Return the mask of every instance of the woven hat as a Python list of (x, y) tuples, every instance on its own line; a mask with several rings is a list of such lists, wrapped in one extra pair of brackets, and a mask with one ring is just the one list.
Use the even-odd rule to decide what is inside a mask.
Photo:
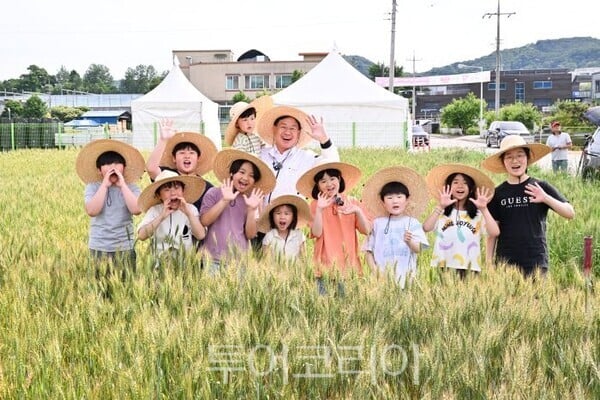
[(274, 208), (285, 204), (294, 206), (297, 211), (297, 215), (298, 219), (297, 224), (297, 229), (307, 224), (311, 219), (310, 209), (307, 202), (299, 196), (295, 195), (282, 195), (271, 201), (271, 202), (262, 213), (257, 223), (258, 231), (265, 233), (271, 229), (270, 224), (269, 215)]
[(213, 171), (219, 181), (223, 181), (230, 176), (230, 168), (232, 163), (237, 160), (245, 160), (255, 165), (259, 170), (261, 174), (261, 179), (255, 182), (254, 187), (262, 190), (265, 194), (273, 191), (276, 183), (276, 179), (271, 169), (260, 159), (252, 154), (239, 150), (231, 148), (220, 150), (215, 158)]
[(325, 162), (319, 164), (305, 172), (298, 180), (296, 186), (297, 191), (307, 198), (312, 198), (312, 191), (315, 184), (315, 176), (320, 172), (329, 169), (335, 169), (340, 171), (345, 183), (345, 192), (349, 192), (352, 188), (356, 186), (360, 180), (362, 174), (359, 168), (351, 164), (340, 162)]
[[(258, 118), (269, 109), (273, 107), (273, 101), (270, 95), (265, 95), (256, 99), (250, 103), (243, 102), (243, 101), (235, 103), (230, 110), (230, 121), (224, 133), (224, 140), (226, 144), (230, 146), (232, 145), (240, 129), (235, 126), (240, 115), (250, 108), (254, 108), (256, 113), (256, 121), (258, 125)], [(255, 127), (255, 133), (257, 130), (255, 125)]]
[(544, 144), (536, 143), (529, 144), (525, 142), (524, 138), (518, 135), (507, 135), (501, 142), (499, 151), (485, 159), (481, 164), (483, 168), (495, 173), (505, 173), (506, 171), (501, 156), (508, 151), (517, 148), (527, 148), (530, 152), (530, 156), (528, 160), (528, 165), (531, 165), (552, 151), (550, 147)]
[(476, 188), (484, 187), (489, 189), (491, 192), (491, 197), (493, 197), (495, 186), (492, 180), (485, 174), (479, 170), (470, 166), (462, 164), (444, 164), (435, 167), (430, 170), (426, 177), (426, 180), (430, 195), (439, 200), (440, 196), (439, 191), (443, 189), (446, 184), (447, 177), (455, 173), (459, 173), (470, 177), (474, 180)]
[(274, 124), (278, 118), (288, 116), (295, 118), (300, 124), (300, 131), (297, 147), (302, 148), (309, 144), (313, 140), (309, 133), (311, 132), (311, 128), (308, 126), (307, 121), (308, 115), (302, 111), (296, 108), (287, 106), (276, 106), (269, 109), (265, 112), (260, 117), (257, 123), (257, 132), (264, 142), (273, 146)]
[(206, 136), (196, 132), (178, 132), (171, 137), (167, 142), (159, 164), (175, 170), (176, 168), (172, 153), (174, 148), (180, 143), (187, 142), (191, 143), (198, 147), (200, 153), (195, 171), (197, 175), (201, 176), (212, 170), (214, 159), (218, 151), (214, 143)]
[(101, 182), (103, 178), (99, 170), (96, 166), (96, 162), (99, 156), (108, 151), (113, 151), (120, 154), (125, 160), (126, 164), (123, 175), (126, 182), (130, 183), (139, 180), (145, 172), (145, 162), (141, 153), (135, 148), (122, 141), (111, 139), (99, 139), (91, 142), (84, 146), (80, 151), (76, 160), (76, 171), (78, 175), (84, 183)]
[(371, 176), (365, 184), (363, 188), (362, 197), (362, 201), (371, 213), (375, 216), (383, 216), (388, 215), (381, 200), (380, 193), (383, 186), (391, 182), (399, 182), (405, 185), (409, 192), (408, 202), (406, 210), (406, 214), (411, 216), (417, 218), (421, 215), (427, 206), (429, 199), (425, 179), (413, 169), (401, 166), (394, 166), (381, 169)]
[(192, 204), (199, 198), (204, 191), (205, 187), (205, 182), (200, 176), (184, 175), (179, 175), (177, 172), (169, 170), (164, 170), (156, 177), (155, 181), (144, 189), (138, 198), (138, 204), (144, 213), (145, 212), (154, 205), (162, 203), (160, 199), (156, 194), (156, 192), (160, 186), (166, 183), (176, 181), (182, 182), (185, 186), (183, 193), (183, 196), (188, 204)]

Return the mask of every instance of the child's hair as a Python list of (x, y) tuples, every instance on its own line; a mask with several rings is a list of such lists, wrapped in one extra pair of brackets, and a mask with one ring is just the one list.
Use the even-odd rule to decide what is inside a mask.
[(200, 150), (194, 143), (188, 142), (181, 142), (177, 144), (173, 148), (172, 152), (172, 156), (174, 157), (178, 151), (185, 150), (189, 149), (196, 152), (198, 156), (202, 155)]
[(230, 175), (232, 175), (238, 172), (241, 168), (243, 164), (247, 162), (251, 164), (253, 170), (253, 174), (255, 183), (259, 181), (260, 181), (261, 177), (260, 169), (253, 163), (251, 161), (244, 159), (238, 159), (233, 161), (230, 167), (229, 171)]
[(339, 193), (343, 193), (345, 189), (345, 182), (343, 178), (340, 170), (336, 169), (326, 169), (319, 172), (315, 175), (313, 179), (315, 183), (312, 190), (312, 195), (313, 199), (317, 199), (319, 191), (318, 183), (324, 176), (326, 174), (331, 177), (335, 177), (339, 179)]
[(294, 205), (285, 203), (287, 204), (282, 204), (275, 207), (269, 212), (269, 221), (271, 229), (275, 229), (276, 228), (274, 220), (274, 216), (273, 216), (276, 210), (282, 207), (288, 207), (292, 210), (293, 216), (291, 223), (289, 226), (289, 229), (292, 230), (296, 228), (298, 221), (298, 211), (296, 207)]
[(158, 187), (155, 192), (155, 196), (159, 197), (160, 191), (164, 188), (170, 188), (178, 186), (181, 186), (182, 190), (185, 190), (185, 185), (183, 182), (179, 181), (171, 181), (163, 184)]
[(410, 195), (409, 190), (402, 182), (392, 181), (394, 182), (389, 182), (382, 186), (379, 194), (382, 201), (386, 195), (395, 194), (404, 194), (408, 198)]
[(126, 167), (126, 161), (124, 157), (120, 153), (113, 151), (107, 151), (99, 155), (96, 161), (96, 166), (98, 169), (102, 166), (114, 163), (119, 163)]
[[(474, 218), (477, 214), (477, 207), (468, 199), (471, 198), (475, 199), (476, 197), (475, 191), (476, 189), (475, 181), (468, 175), (461, 173), (452, 173), (445, 179), (445, 185), (449, 187), (456, 176), (461, 175), (465, 179), (468, 189), (468, 193), (467, 200), (465, 203), (465, 208), (470, 218)], [(449, 216), (454, 207), (454, 203), (445, 208), (444, 215)]]
[(238, 119), (242, 118), (246, 118), (252, 116), (250, 115), (255, 115), (256, 117), (256, 109), (253, 107), (251, 107), (242, 112), (238, 118)]

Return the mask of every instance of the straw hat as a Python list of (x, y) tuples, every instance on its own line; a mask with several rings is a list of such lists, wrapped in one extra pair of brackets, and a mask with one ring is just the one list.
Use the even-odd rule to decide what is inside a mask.
[(499, 151), (485, 159), (481, 164), (484, 168), (492, 172), (499, 173), (505, 173), (506, 171), (501, 156), (507, 151), (518, 148), (528, 148), (530, 152), (530, 156), (528, 160), (528, 165), (531, 165), (552, 151), (552, 150), (549, 146), (538, 143), (527, 144), (521, 136), (517, 135), (507, 135), (501, 142)]
[(179, 175), (177, 172), (169, 170), (164, 170), (156, 177), (155, 181), (144, 189), (138, 198), (138, 206), (145, 212), (154, 205), (162, 203), (159, 197), (156, 193), (160, 186), (166, 183), (176, 181), (182, 182), (185, 186), (183, 193), (183, 196), (188, 204), (192, 204), (199, 198), (204, 191), (205, 187), (205, 182), (200, 176), (184, 175)]
[(311, 132), (311, 128), (308, 126), (307, 121), (308, 115), (302, 111), (296, 108), (287, 106), (276, 106), (269, 109), (261, 115), (256, 125), (258, 134), (264, 142), (273, 146), (274, 124), (278, 118), (288, 116), (295, 118), (300, 124), (301, 133), (298, 140), (297, 147), (301, 148), (306, 146), (313, 140), (309, 133)]
[(213, 171), (220, 182), (230, 177), (230, 168), (232, 163), (237, 160), (244, 160), (252, 163), (258, 168), (261, 174), (261, 179), (254, 184), (254, 187), (260, 189), (265, 193), (269, 193), (273, 191), (276, 183), (276, 179), (271, 169), (261, 160), (252, 154), (239, 150), (231, 148), (220, 150), (215, 158)]
[(174, 148), (180, 143), (185, 142), (193, 143), (200, 151), (200, 153), (195, 173), (200, 176), (205, 174), (212, 170), (214, 159), (218, 151), (214, 143), (206, 136), (196, 132), (178, 132), (171, 137), (167, 142), (159, 164), (175, 170), (176, 168), (172, 153)]
[(106, 152), (111, 151), (119, 153), (125, 160), (126, 164), (123, 175), (126, 182), (130, 183), (139, 180), (145, 171), (145, 162), (143, 156), (136, 148), (121, 141), (110, 139), (98, 139), (89, 143), (80, 150), (76, 160), (76, 171), (78, 175), (84, 183), (101, 182), (103, 178), (99, 170), (96, 166), (96, 162), (99, 156)]
[(320, 172), (329, 169), (335, 169), (340, 171), (345, 183), (345, 193), (349, 192), (352, 188), (358, 184), (362, 174), (359, 168), (350, 164), (342, 162), (325, 162), (319, 164), (305, 172), (298, 180), (296, 186), (297, 191), (307, 198), (312, 198), (312, 191), (315, 184), (315, 176)]
[(307, 202), (299, 196), (295, 195), (282, 195), (273, 200), (262, 213), (257, 223), (258, 229), (261, 232), (266, 233), (271, 229), (270, 224), (269, 215), (273, 209), (281, 205), (291, 205), (295, 207), (297, 211), (298, 220), (297, 223), (297, 229), (307, 224), (311, 219), (310, 209)]
[(474, 180), (476, 188), (484, 187), (490, 189), (492, 198), (495, 188), (495, 186), (492, 180), (485, 174), (479, 170), (470, 166), (462, 164), (442, 164), (431, 169), (426, 177), (426, 180), (430, 195), (439, 200), (440, 196), (439, 191), (444, 188), (448, 176), (455, 173), (459, 173), (463, 175), (467, 175)]
[[(250, 108), (254, 108), (256, 113), (256, 119), (258, 124), (258, 118), (269, 109), (273, 107), (273, 101), (270, 95), (265, 95), (256, 99), (250, 103), (243, 102), (243, 101), (235, 103), (230, 110), (230, 121), (225, 131), (224, 138), (225, 143), (230, 146), (232, 145), (240, 129), (235, 126), (240, 115)], [(255, 130), (256, 132), (256, 125)]]
[(405, 185), (409, 191), (408, 204), (406, 210), (406, 214), (411, 216), (417, 218), (422, 214), (428, 203), (429, 198), (427, 191), (425, 179), (419, 174), (411, 168), (400, 166), (394, 166), (381, 169), (371, 176), (363, 187), (362, 200), (365, 205), (374, 216), (383, 216), (388, 215), (381, 200), (380, 193), (383, 186), (388, 183), (393, 182), (399, 182)]

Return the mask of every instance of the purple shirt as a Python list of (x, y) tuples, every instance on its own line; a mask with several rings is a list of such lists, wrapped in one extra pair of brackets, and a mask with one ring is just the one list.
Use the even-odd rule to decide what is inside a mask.
[[(246, 238), (244, 229), (246, 217), (246, 205), (241, 193), (237, 198), (226, 207), (214, 223), (208, 227), (206, 236), (204, 240), (204, 246), (214, 260), (219, 260), (227, 255), (228, 249), (246, 251), (248, 248), (248, 239)], [(212, 187), (206, 193), (202, 202), (200, 213), (200, 217), (216, 204), (223, 198), (220, 187)]]

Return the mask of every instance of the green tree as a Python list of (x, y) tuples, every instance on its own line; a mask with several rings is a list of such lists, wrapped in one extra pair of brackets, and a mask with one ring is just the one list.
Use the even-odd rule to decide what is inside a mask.
[[(374, 81), (376, 77), (385, 77), (389, 76), (389, 67), (387, 67), (382, 63), (375, 63), (370, 66), (368, 71), (370, 79)], [(399, 77), (403, 76), (403, 67), (394, 66), (394, 76)]]
[(23, 117), (30, 118), (44, 118), (48, 112), (48, 108), (42, 99), (36, 95), (32, 95), (25, 103), (23, 110)]
[(8, 109), (10, 109), (10, 114), (11, 118), (15, 118), (20, 117), (23, 115), (23, 105), (21, 102), (14, 100), (5, 100), (4, 103), (4, 109), (1, 115), (0, 116), (4, 118), (8, 118)]
[(305, 75), (305, 72), (300, 70), (294, 70), (292, 73), (291, 83), (293, 83), (297, 81), (303, 76)]
[(144, 65), (139, 65), (134, 68), (127, 68), (124, 79), (121, 81), (120, 88), (121, 93), (140, 93), (145, 94), (151, 90), (151, 85), (155, 82), (157, 78), (160, 78), (155, 68), (151, 65), (148, 66)]
[(46, 70), (35, 65), (30, 65), (28, 68), (29, 73), (23, 74), (20, 77), (21, 82), (20, 89), (23, 90), (33, 92), (47, 92), (48, 86), (50, 86), (55, 82), (55, 78), (48, 74)]
[(245, 102), (250, 103), (252, 100), (242, 91), (237, 92), (232, 98), (232, 101), (235, 103), (242, 101)]
[(457, 127), (461, 129), (463, 133), (466, 133), (469, 128), (477, 125), (477, 121), (479, 117), (480, 103), (480, 99), (476, 97), (471, 91), (466, 97), (459, 99), (455, 99), (441, 110), (441, 122), (448, 127)]
[(50, 109), (50, 113), (51, 117), (59, 120), (65, 122), (75, 119), (81, 116), (85, 112), (90, 110), (86, 107), (73, 107), (61, 106), (57, 106)]
[(529, 130), (533, 130), (538, 125), (539, 125), (542, 119), (542, 114), (537, 108), (537, 107), (530, 103), (522, 103), (518, 102), (518, 103), (511, 104), (501, 107), (499, 111), (499, 116), (498, 120), (507, 121), (521, 121)]
[(85, 73), (83, 79), (83, 84), (84, 90), (93, 93), (103, 94), (104, 93), (118, 93), (117, 89), (114, 85), (112, 76), (109, 71), (108, 67), (98, 64), (91, 64)]
[(549, 125), (553, 119), (561, 122), (562, 126), (585, 126), (591, 128), (592, 126), (587, 119), (582, 116), (589, 107), (589, 105), (585, 103), (572, 101), (559, 101), (554, 104), (554, 110), (553, 114), (544, 119), (544, 124)]

